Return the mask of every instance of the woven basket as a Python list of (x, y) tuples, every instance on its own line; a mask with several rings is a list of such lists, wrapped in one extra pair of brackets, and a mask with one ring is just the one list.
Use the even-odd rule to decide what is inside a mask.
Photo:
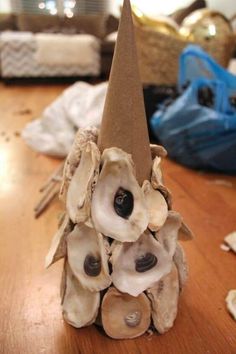
[[(166, 84), (171, 85), (177, 83), (179, 57), (182, 51), (187, 45), (192, 43), (177, 37), (172, 36), (161, 33), (148, 28), (142, 27), (135, 25), (137, 46), (138, 49), (139, 63), (141, 78), (143, 84)], [(232, 34), (227, 36), (221, 36), (217, 40), (211, 41), (203, 40), (193, 44), (198, 44), (215, 59), (218, 63), (224, 67), (227, 67), (235, 46), (235, 38)]]

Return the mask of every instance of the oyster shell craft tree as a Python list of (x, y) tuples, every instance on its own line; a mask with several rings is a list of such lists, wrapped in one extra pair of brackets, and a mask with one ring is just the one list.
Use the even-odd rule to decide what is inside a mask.
[(60, 195), (66, 206), (65, 217), (52, 241), (52, 244), (46, 259), (46, 267), (60, 259), (65, 258), (61, 287), (62, 306), (64, 319), (73, 326), (79, 328), (96, 322), (102, 325), (107, 335), (113, 338), (132, 338), (142, 335), (149, 327), (152, 321), (158, 332), (163, 333), (172, 327), (176, 317), (180, 291), (183, 287), (187, 277), (187, 266), (184, 252), (178, 241), (178, 237), (184, 239), (191, 238), (191, 234), (178, 213), (172, 210), (170, 193), (163, 183), (161, 169), (161, 159), (167, 152), (160, 146), (149, 144), (142, 91), (138, 70), (137, 58), (130, 5), (129, 1), (125, 0), (123, 8), (100, 132), (95, 128), (80, 129), (77, 134), (71, 151), (67, 158), (64, 170), (64, 176)]

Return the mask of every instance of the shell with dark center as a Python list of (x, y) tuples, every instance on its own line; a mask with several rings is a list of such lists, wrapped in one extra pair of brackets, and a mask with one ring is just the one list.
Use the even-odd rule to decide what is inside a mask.
[(156, 266), (157, 262), (158, 262), (157, 257), (153, 254), (149, 252), (136, 259), (135, 262), (135, 270), (140, 273), (145, 272), (151, 269)]
[(131, 192), (120, 187), (116, 193), (114, 199), (114, 208), (117, 214), (121, 217), (127, 219), (131, 214), (133, 210), (134, 204), (134, 200), (133, 196)]

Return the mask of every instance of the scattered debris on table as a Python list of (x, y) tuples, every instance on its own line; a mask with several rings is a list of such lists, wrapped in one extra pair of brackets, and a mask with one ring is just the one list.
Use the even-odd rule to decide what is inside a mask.
[(14, 112), (16, 114), (23, 115), (27, 115), (32, 113), (32, 110), (28, 108), (27, 108), (25, 109), (24, 109)]
[(48, 207), (55, 197), (59, 195), (60, 187), (60, 182), (62, 181), (62, 177), (64, 165), (64, 160), (59, 166), (47, 180), (39, 190), (40, 193), (43, 193), (43, 195), (39, 202), (37, 204), (34, 209), (34, 214), (35, 218), (38, 218)]
[(20, 131), (16, 131), (15, 130), (14, 135), (17, 137), (21, 136), (21, 132)]
[(230, 247), (224, 244), (221, 244), (220, 246), (221, 250), (225, 251), (226, 252), (230, 251)]
[(229, 181), (221, 179), (214, 179), (216, 180), (211, 180), (206, 183), (210, 184), (214, 184), (219, 186), (223, 186), (231, 188), (233, 187), (233, 183)]
[(151, 340), (155, 330), (155, 327), (153, 330), (151, 327), (147, 330), (146, 334), (147, 332), (147, 338), (146, 336), (147, 340)]

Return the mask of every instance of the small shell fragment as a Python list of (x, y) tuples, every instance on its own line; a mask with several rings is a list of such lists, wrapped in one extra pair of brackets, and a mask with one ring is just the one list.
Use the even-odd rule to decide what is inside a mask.
[(97, 181), (99, 170), (100, 157), (100, 153), (97, 147), (93, 142), (88, 142), (85, 147), (81, 154), (81, 157), (79, 165), (76, 169), (68, 188), (67, 194), (66, 205), (68, 213), (71, 219), (74, 223), (85, 222), (90, 216), (90, 210), (92, 194), (92, 190)]
[(161, 158), (158, 156), (157, 155), (153, 161), (152, 170), (151, 179), (151, 183), (154, 189), (156, 189), (161, 185), (163, 184), (163, 180), (161, 168), (160, 166), (161, 162)]
[(67, 269), (67, 261), (64, 259), (63, 269), (61, 279), (60, 286), (60, 290), (61, 306), (63, 303), (66, 290), (66, 285), (67, 273), (66, 275)]
[(146, 332), (149, 327), (150, 323), (150, 303), (145, 294), (143, 293), (138, 296), (139, 297), (134, 297), (128, 294), (122, 293), (113, 287), (111, 287), (105, 295), (102, 302), (102, 321), (105, 332), (111, 337), (115, 339), (135, 338), (141, 335)]
[(236, 231), (235, 231), (231, 233), (224, 238), (224, 240), (230, 248), (232, 250), (236, 253)]
[(167, 218), (164, 225), (163, 226), (155, 235), (155, 236), (158, 240), (164, 247), (170, 255), (172, 258), (175, 252), (178, 238), (178, 233), (182, 223), (182, 219), (179, 213), (178, 213), (174, 211), (169, 211), (168, 214)]
[(226, 251), (224, 252), (229, 252), (230, 251), (230, 247), (224, 244), (221, 244), (220, 246), (221, 250)]
[(161, 158), (157, 156), (153, 161), (151, 179), (151, 184), (153, 188), (154, 189), (160, 191), (164, 197), (167, 203), (169, 209), (173, 208), (172, 207), (172, 197), (170, 192), (167, 187), (163, 185), (163, 178), (161, 168), (160, 166), (161, 162)]
[(74, 226), (70, 219), (67, 213), (61, 225), (52, 240), (50, 248), (45, 260), (45, 267), (47, 268), (60, 259), (66, 256), (66, 238), (68, 234), (72, 231)]
[(152, 313), (152, 317), (155, 327), (160, 334), (164, 333), (170, 329), (173, 325), (177, 315), (179, 294), (179, 286), (178, 273), (176, 268), (173, 263), (172, 271), (161, 279), (155, 286), (147, 290), (147, 295), (151, 301)]
[(97, 316), (100, 303), (100, 292), (92, 292), (82, 287), (78, 280), (76, 279), (67, 262), (66, 267), (66, 283), (64, 296), (62, 306), (62, 310), (63, 316), (66, 322), (77, 328), (87, 326), (95, 322)]
[(154, 190), (150, 182), (146, 180), (145, 180), (142, 187), (145, 197), (149, 214), (149, 221), (148, 228), (152, 231), (157, 231), (162, 227), (165, 222), (168, 215), (168, 206), (166, 201), (163, 195), (158, 190)]
[(156, 157), (165, 157), (167, 156), (167, 152), (165, 148), (163, 146), (154, 144), (150, 144), (151, 153), (153, 161), (155, 158)]
[(226, 298), (226, 302), (227, 308), (230, 313), (234, 319), (235, 321), (236, 319), (236, 290), (230, 290), (228, 293), (227, 297)]
[(188, 266), (184, 250), (182, 246), (178, 243), (177, 244), (173, 260), (176, 266), (178, 271), (179, 277), (180, 290), (182, 290), (188, 278)]
[(190, 228), (186, 225), (184, 221), (182, 221), (181, 227), (180, 227), (178, 235), (178, 239), (181, 240), (185, 241), (192, 240), (194, 237), (194, 235)]

